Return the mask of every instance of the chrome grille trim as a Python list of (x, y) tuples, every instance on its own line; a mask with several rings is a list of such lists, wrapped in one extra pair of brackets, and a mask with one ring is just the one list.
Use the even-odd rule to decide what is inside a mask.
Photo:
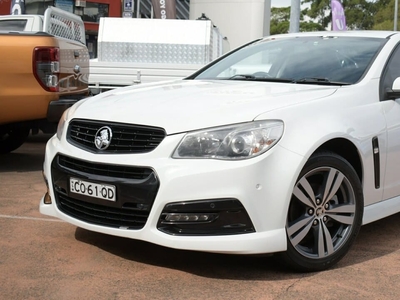
[[(146, 153), (155, 149), (162, 141), (165, 137), (166, 133), (164, 129), (157, 127), (108, 122), (104, 121), (96, 121), (75, 119), (70, 122), (68, 129), (67, 136), (67, 141), (78, 147), (91, 152), (106, 154), (107, 153)], [(113, 133), (113, 134), (110, 146), (104, 150), (98, 150), (95, 146), (94, 142), (96, 133), (100, 128), (106, 126), (110, 127)]]

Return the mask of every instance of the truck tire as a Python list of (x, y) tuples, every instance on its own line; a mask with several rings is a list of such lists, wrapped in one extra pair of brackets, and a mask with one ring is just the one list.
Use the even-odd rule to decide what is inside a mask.
[(0, 127), (0, 154), (5, 154), (11, 152), (16, 149), (20, 147), (26, 140), (30, 132), (30, 128), (15, 128), (1, 129)]

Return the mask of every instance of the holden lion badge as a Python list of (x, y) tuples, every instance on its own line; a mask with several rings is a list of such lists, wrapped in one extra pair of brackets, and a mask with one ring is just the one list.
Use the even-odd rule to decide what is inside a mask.
[(96, 148), (100, 150), (104, 150), (108, 148), (111, 142), (112, 136), (112, 132), (111, 128), (107, 126), (103, 126), (96, 132), (95, 139), (95, 144)]

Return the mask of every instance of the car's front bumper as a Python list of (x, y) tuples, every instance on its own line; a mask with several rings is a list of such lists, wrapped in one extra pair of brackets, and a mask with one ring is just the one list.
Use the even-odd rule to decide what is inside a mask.
[[(162, 143), (152, 152), (145, 154), (104, 155), (87, 152), (69, 144), (65, 140), (61, 142), (55, 137), (49, 140), (46, 149), (44, 172), (49, 184), (49, 194), (52, 200), (52, 204), (45, 204), (43, 196), (40, 206), (40, 213), (59, 218), (77, 226), (89, 230), (117, 236), (142, 240), (171, 248), (212, 252), (249, 254), (278, 252), (286, 250), (286, 239), (285, 226), (287, 209), (295, 180), (304, 162), (304, 158), (277, 145), (261, 156), (251, 159), (236, 161), (228, 161), (205, 159), (172, 159), (171, 154), (183, 135), (167, 136)], [(52, 164), (55, 157), (60, 154), (80, 159), (89, 162), (123, 166), (134, 166), (152, 169), (159, 182), (154, 200), (151, 205), (145, 225), (137, 229), (133, 228), (107, 226), (86, 222), (62, 212), (57, 206), (52, 173)], [(239, 233), (215, 234), (188, 234), (182, 234), (163, 231), (157, 228), (160, 224), (160, 217), (168, 204), (187, 203), (198, 201), (206, 201), (210, 199), (236, 199), (243, 207), (250, 220), (253, 230)], [(105, 184), (107, 179), (103, 177), (100, 182)]]

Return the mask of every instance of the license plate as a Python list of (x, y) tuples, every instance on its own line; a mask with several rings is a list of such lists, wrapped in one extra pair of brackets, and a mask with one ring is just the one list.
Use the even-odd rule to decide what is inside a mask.
[(100, 184), (89, 182), (74, 178), (70, 178), (70, 191), (73, 193), (84, 195), (101, 199), (111, 201), (116, 201), (116, 187), (112, 185)]

